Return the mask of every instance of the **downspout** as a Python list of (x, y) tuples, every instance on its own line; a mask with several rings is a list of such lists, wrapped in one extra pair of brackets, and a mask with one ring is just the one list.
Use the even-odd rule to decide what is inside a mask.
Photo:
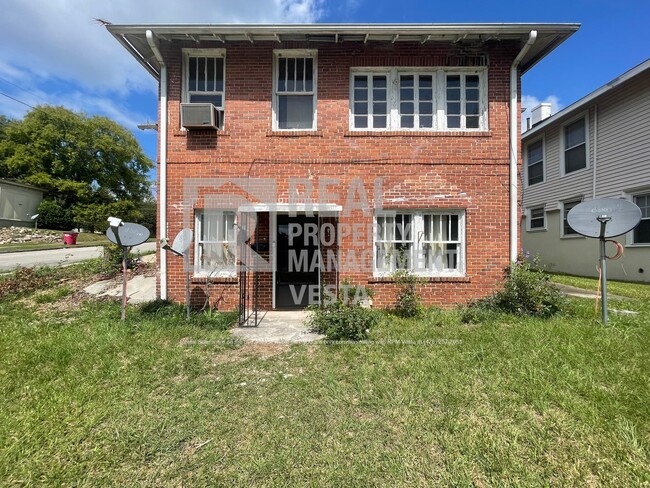
[(513, 62), (510, 71), (510, 261), (515, 262), (517, 258), (518, 252), (517, 246), (519, 221), (517, 208), (518, 196), (518, 182), (517, 178), (518, 162), (518, 143), (520, 135), (519, 130), (519, 125), (520, 115), (518, 112), (518, 70), (519, 64), (525, 55), (536, 40), (537, 36), (537, 30), (531, 30), (527, 41)]
[(597, 146), (598, 124), (598, 118), (597, 120), (598, 112), (598, 108), (597, 103), (594, 107), (594, 130), (593, 153), (593, 166), (592, 171), (593, 171), (592, 194), (592, 198), (595, 199), (597, 194)]
[[(167, 68), (156, 42), (154, 34), (151, 30), (146, 30), (146, 37), (154, 55), (160, 65), (160, 123), (159, 127), (160, 159), (159, 209), (160, 235), (167, 238), (167, 126)], [(160, 261), (160, 299), (167, 299), (167, 254), (161, 251), (159, 255)]]

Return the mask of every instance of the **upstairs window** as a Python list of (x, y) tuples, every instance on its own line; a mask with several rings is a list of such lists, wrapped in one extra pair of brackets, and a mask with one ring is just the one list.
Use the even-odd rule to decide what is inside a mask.
[(355, 130), (377, 130), (462, 131), (487, 130), (487, 103), (486, 72), (484, 68), (460, 72), (441, 69), (425, 69), (418, 71), (394, 68), (378, 68), (370, 70), (362, 68), (353, 68), (351, 72), (350, 91), (350, 129)]
[(582, 118), (566, 125), (563, 128), (563, 153), (564, 175), (587, 167), (587, 145), (586, 117)]
[(225, 50), (213, 49), (207, 50), (189, 49), (184, 51), (184, 80), (183, 101), (187, 103), (211, 103), (220, 109), (224, 109), (225, 89)]
[(299, 50), (275, 51), (274, 102), (274, 130), (316, 130), (316, 104), (317, 100), (316, 75), (316, 52), (312, 50), (307, 51)]
[(645, 194), (635, 195), (633, 198), (634, 202), (641, 210), (642, 218), (640, 224), (633, 230), (633, 244), (650, 244), (650, 193)]
[(527, 185), (530, 186), (544, 181), (544, 144), (543, 139), (541, 139), (528, 145), (526, 151), (526, 171)]

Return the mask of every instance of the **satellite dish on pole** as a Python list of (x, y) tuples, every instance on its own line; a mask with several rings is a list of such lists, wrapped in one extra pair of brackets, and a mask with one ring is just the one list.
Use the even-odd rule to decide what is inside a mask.
[(567, 223), (578, 233), (586, 237), (600, 239), (600, 279), (602, 294), (601, 306), (603, 323), (606, 325), (608, 321), (607, 308), (607, 296), (606, 253), (605, 246), (607, 238), (615, 237), (624, 234), (635, 228), (641, 220), (641, 211), (638, 206), (628, 200), (609, 198), (600, 198), (582, 202), (570, 210), (567, 216)]
[(189, 320), (190, 316), (190, 262), (189, 260), (190, 252), (189, 252), (193, 236), (192, 230), (188, 228), (184, 228), (176, 236), (171, 246), (168, 243), (167, 238), (161, 239), (161, 245), (162, 249), (167, 250), (178, 256), (183, 256), (186, 276), (186, 319)]
[[(147, 228), (139, 224), (126, 222), (117, 228), (112, 226), (107, 229), (106, 234), (107, 238), (112, 242), (122, 247), (131, 247), (139, 245), (145, 242), (149, 239), (150, 233)], [(114, 229), (117, 229), (118, 235), (116, 236)]]
[(608, 238), (615, 237), (626, 233), (633, 229), (640, 222), (641, 216), (641, 211), (638, 206), (628, 200), (609, 198), (600, 198), (582, 202), (570, 210), (567, 217), (568, 224), (577, 232), (585, 237), (596, 238), (601, 238), (601, 222), (599, 218), (607, 217), (609, 219), (606, 224), (605, 232), (603, 237)]

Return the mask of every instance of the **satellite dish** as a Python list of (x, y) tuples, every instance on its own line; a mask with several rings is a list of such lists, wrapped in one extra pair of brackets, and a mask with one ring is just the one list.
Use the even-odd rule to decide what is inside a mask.
[(111, 242), (124, 247), (133, 247), (146, 242), (150, 235), (149, 229), (139, 224), (126, 222), (122, 226), (116, 227), (119, 235), (115, 237), (113, 227), (109, 227), (106, 232), (106, 236)]
[(567, 218), (568, 224), (577, 232), (585, 237), (596, 238), (601, 238), (601, 221), (606, 220), (605, 232), (602, 237), (609, 238), (624, 234), (635, 228), (641, 220), (641, 211), (638, 206), (628, 200), (611, 198), (599, 198), (580, 203), (569, 211)]
[(171, 247), (172, 251), (179, 254), (184, 254), (188, 251), (192, 241), (193, 235), (192, 230), (188, 228), (184, 228), (179, 232), (175, 238)]

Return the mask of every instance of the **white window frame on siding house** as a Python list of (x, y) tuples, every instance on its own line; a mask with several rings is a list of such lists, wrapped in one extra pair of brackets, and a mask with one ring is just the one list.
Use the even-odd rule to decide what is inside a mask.
[[(221, 97), (221, 104), (208, 101), (198, 100), (194, 100), (195, 103), (212, 103), (219, 109), (225, 109), (226, 89), (226, 49), (201, 49), (185, 48), (182, 50), (183, 58), (183, 76), (182, 103), (193, 103), (192, 96), (208, 96)], [(206, 61), (203, 75), (204, 79), (204, 87), (202, 90), (198, 85), (190, 88), (190, 63), (200, 58), (204, 58)], [(219, 91), (215, 85), (218, 81), (218, 76), (217, 63), (215, 62), (212, 73), (207, 72), (207, 58), (219, 59), (223, 62), (222, 77), (223, 85)], [(208, 90), (210, 79), (211, 77), (214, 90)]]
[[(637, 234), (640, 226), (650, 226), (650, 188), (646, 188), (638, 190), (625, 193), (625, 197), (640, 207), (643, 215), (638, 227), (629, 232), (626, 239), (626, 245), (632, 247), (650, 247), (650, 242), (637, 242)], [(644, 202), (639, 202), (640, 197), (643, 197)], [(641, 203), (645, 205), (640, 205)]]
[[(466, 264), (465, 211), (456, 209), (433, 209), (431, 210), (384, 210), (376, 212), (374, 218), (373, 273), (374, 277), (388, 277), (398, 269), (405, 269), (419, 276), (430, 277), (442, 276), (455, 277), (465, 276)], [(402, 233), (401, 239), (397, 234), (399, 216), (409, 217), (410, 228)], [(395, 250), (398, 246), (407, 250), (400, 261)], [(387, 232), (386, 224), (392, 222), (395, 226), (392, 232)], [(453, 235), (454, 221), (456, 228), (456, 236)], [(380, 224), (381, 219), (384, 225)]]
[[(527, 208), (527, 232), (532, 232), (547, 231), (547, 220), (546, 218), (545, 205), (538, 206)], [(539, 220), (542, 219), (542, 225), (538, 227), (533, 227), (533, 220)], [(539, 214), (541, 211), (541, 217)]]
[[(317, 75), (318, 71), (317, 54), (317, 50), (313, 49), (285, 49), (281, 50), (274, 50), (273, 55), (273, 77), (272, 118), (272, 131), (313, 131), (317, 130), (317, 96), (318, 86)], [(281, 97), (304, 96), (312, 95), (312, 123), (311, 127), (305, 128), (281, 128), (280, 114), (281, 108)], [(303, 83), (301, 89), (287, 90), (288, 84), (283, 87), (279, 85), (278, 80), (280, 71), (279, 62), (280, 59), (306, 59), (309, 58), (312, 60), (312, 90), (305, 89), (305, 83), (304, 70), (302, 80), (298, 80), (297, 65), (294, 65), (294, 74), (293, 81)], [(286, 70), (285, 80), (290, 81), (288, 70)]]
[[(546, 179), (546, 166), (545, 162), (546, 158), (546, 150), (545, 137), (543, 136), (526, 144), (524, 154), (525, 164), (524, 168), (525, 178), (524, 177), (525, 188), (544, 183)], [(530, 175), (529, 170), (530, 166), (536, 165), (541, 164), (542, 170), (542, 180), (530, 184)], [(533, 146), (541, 143), (541, 160), (531, 161), (529, 149)]]
[[(561, 147), (560, 156), (560, 172), (561, 176), (565, 176), (577, 174), (590, 168), (590, 154), (589, 125), (589, 121), (588, 112), (584, 112), (580, 115), (575, 117), (561, 125), (560, 130)], [(566, 128), (580, 120), (584, 120), (585, 134), (585, 138), (583, 143), (577, 144), (567, 148), (566, 133)], [(585, 166), (581, 168), (568, 172), (566, 170), (566, 152), (581, 146), (584, 145), (585, 157)]]
[[(235, 221), (236, 215), (235, 211), (223, 209), (195, 209), (194, 275), (198, 277), (236, 277), (236, 263), (237, 253)], [(206, 256), (208, 247), (212, 247), (211, 254), (218, 256), (227, 253), (227, 257), (223, 264), (216, 264), (212, 266), (203, 266), (202, 263)], [(214, 219), (213, 223), (219, 227), (209, 236), (211, 229), (206, 229), (205, 220), (205, 215), (209, 215)]]
[[(560, 237), (568, 239), (574, 238), (585, 237), (576, 232), (574, 233), (565, 233), (565, 222), (569, 211), (576, 205), (583, 201), (583, 197), (575, 197), (577, 198), (568, 199), (561, 202), (559, 206), (561, 211), (560, 218)], [(567, 210), (566, 207), (568, 204), (573, 206)]]
[[(480, 132), (489, 130), (488, 124), (487, 75), (487, 67), (457, 68), (394, 67), (354, 67), (350, 70), (349, 93), (349, 127), (351, 131), (372, 131), (465, 132)], [(387, 91), (386, 96), (387, 112), (386, 125), (375, 123), (376, 118), (373, 109), (375, 103), (370, 88), (373, 78), (387, 77)], [(457, 94), (447, 89), (447, 76), (460, 76), (462, 85), (458, 90), (459, 101), (448, 101), (448, 94)], [(448, 124), (448, 103), (459, 103), (459, 112), (460, 128), (451, 128)], [(478, 103), (478, 128), (467, 128), (467, 110), (471, 103)], [(478, 76), (478, 101), (467, 100), (468, 93), (475, 88), (465, 87), (466, 76)], [(368, 81), (368, 88), (365, 92), (360, 86), (354, 86), (357, 78), (366, 76)], [(413, 86), (405, 86), (405, 77), (413, 77)], [(428, 85), (427, 77), (431, 77), (431, 87), (422, 85)], [(367, 125), (358, 125), (360, 121), (365, 123), (367, 119)]]

